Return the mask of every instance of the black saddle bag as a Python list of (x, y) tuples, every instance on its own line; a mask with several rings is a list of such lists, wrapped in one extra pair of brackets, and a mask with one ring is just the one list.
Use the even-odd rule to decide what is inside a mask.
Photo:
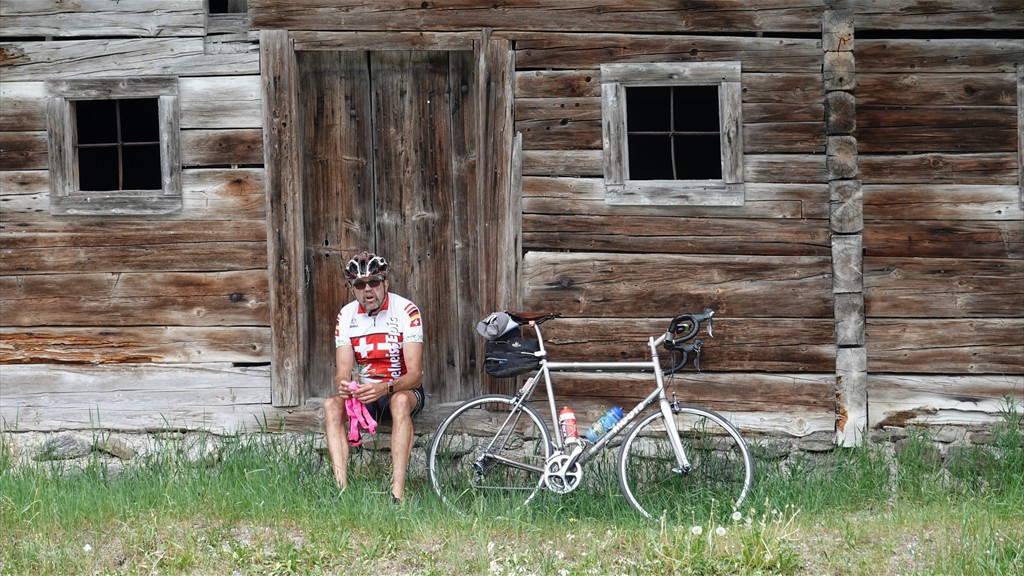
[(540, 368), (541, 358), (534, 354), (540, 349), (538, 340), (521, 337), (521, 333), (517, 328), (495, 340), (488, 341), (485, 350), (485, 360), (484, 367), (487, 374), (499, 378), (508, 378), (528, 373)]

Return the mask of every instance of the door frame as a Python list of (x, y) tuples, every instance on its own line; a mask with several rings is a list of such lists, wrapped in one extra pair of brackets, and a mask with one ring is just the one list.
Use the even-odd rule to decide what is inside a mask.
[[(476, 318), (492, 310), (518, 307), (518, 275), (520, 263), (521, 195), (517, 174), (513, 182), (514, 132), (512, 113), (514, 74), (514, 55), (510, 39), (493, 37), (489, 28), (476, 33), (382, 33), (300, 32), (280, 30), (260, 30), (261, 74), (263, 101), (268, 268), (272, 341), (271, 398), (273, 406), (298, 406), (306, 403), (303, 380), (309, 351), (305, 336), (306, 312), (305, 244), (303, 230), (303, 189), (299, 127), (297, 50), (415, 50), (472, 51), (475, 65), (474, 92), (477, 113), (475, 124), (477, 160), (475, 186), (467, 192), (466, 215), (479, 232), (475, 237), (475, 262), (464, 263), (475, 277), (477, 293), (462, 304)], [(481, 349), (475, 345), (467, 352), (472, 369), (482, 365)], [(481, 370), (471, 370), (463, 377), (478, 380)]]

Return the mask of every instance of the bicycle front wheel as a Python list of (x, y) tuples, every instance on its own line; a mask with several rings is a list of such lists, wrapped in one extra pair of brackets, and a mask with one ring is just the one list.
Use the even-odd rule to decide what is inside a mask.
[(512, 396), (488, 395), (472, 399), (461, 405), (439, 425), (428, 450), (428, 470), (433, 489), (449, 507), (461, 513), (476, 510), (485, 505), (518, 506), (529, 502), (540, 488), (545, 464), (551, 452), (549, 432), (537, 412), (525, 404), (517, 406)]
[(629, 431), (620, 449), (618, 474), (623, 494), (632, 506), (649, 518), (666, 514), (673, 519), (685, 514), (687, 520), (707, 518), (711, 514), (731, 512), (739, 507), (749, 494), (753, 480), (753, 460), (745, 441), (735, 427), (712, 410), (677, 404), (672, 410), (676, 429), (689, 465), (689, 469), (681, 469), (671, 444), (664, 416), (660, 410), (645, 417)]

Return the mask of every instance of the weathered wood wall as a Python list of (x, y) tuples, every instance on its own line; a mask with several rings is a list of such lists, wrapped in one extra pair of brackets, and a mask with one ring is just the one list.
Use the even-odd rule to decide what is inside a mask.
[[(1008, 398), (1020, 404), (1024, 381), (1024, 223), (1020, 176), (1021, 125), (1020, 70), (1024, 64), (1024, 45), (1018, 29), (1015, 38), (855, 39), (857, 116), (855, 136), (862, 184), (864, 253), (863, 275), (866, 322), (868, 420), (871, 428), (919, 424), (974, 423), (998, 418)], [(1019, 5), (1013, 21), (1022, 24)]]
[[(518, 288), (479, 298), (492, 304), (561, 311), (566, 317), (547, 324), (553, 352), (562, 359), (632, 358), (678, 311), (717, 308), (716, 339), (706, 339), (705, 372), (678, 379), (681, 397), (721, 409), (750, 432), (780, 431), (797, 436), (832, 431), (848, 405), (872, 428), (912, 423), (971, 424), (996, 418), (1002, 397), (1024, 390), (1024, 239), (1022, 203), (1022, 10), (1019, 0), (859, 0), (691, 0), (667, 10), (662, 0), (463, 3), (249, 0), (249, 22), (276, 39), (329, 49), (335, 32), (359, 33), (361, 49), (409, 48), (432, 31), (486, 38), (495, 68), (511, 72), (512, 126), (522, 139), (499, 127), (482, 135), (482, 177), (507, 186), (501, 168), (511, 162), (522, 211), (510, 238), (495, 228), (481, 231), (479, 270)], [(202, 0), (40, 2), (13, 0), (0, 5), (0, 419), (40, 429), (94, 426), (96, 418), (125, 427), (162, 427), (163, 409), (176, 410), (172, 425), (186, 427), (213, 414), (222, 428), (250, 424), (267, 414), (313, 425), (308, 413), (271, 410), (268, 363), (272, 355), (265, 202), (288, 197), (262, 168), (264, 128), (283, 119), (264, 119), (257, 34), (207, 20)], [(746, 201), (739, 207), (614, 207), (604, 204), (601, 147), (600, 65), (604, 63), (741, 61)], [(180, 215), (162, 218), (82, 220), (49, 216), (44, 79), (147, 74), (179, 76), (184, 207)], [(582, 414), (638, 398), (644, 385), (632, 377), (602, 375), (563, 379), (559, 389)], [(827, 14), (849, 14), (849, 38), (822, 38)], [(862, 405), (842, 398), (837, 411), (837, 389), (861, 395)], [(487, 86), (504, 99), (500, 73)], [(864, 378), (849, 389), (840, 380), (850, 373)], [(834, 34), (846, 21), (837, 17), (827, 29)], [(208, 388), (213, 373), (225, 390)]]
[[(0, 5), (0, 339), (0, 427), (7, 429), (51, 429), (106, 425), (131, 428), (206, 427), (221, 430), (256, 427), (270, 404), (269, 361), (270, 347), (259, 46), (248, 32), (209, 34), (204, 0), (86, 1), (74, 3), (13, 0)], [(106, 78), (138, 75), (177, 76), (179, 93), (183, 207), (179, 214), (156, 218), (50, 216), (44, 81), (57, 78)]]

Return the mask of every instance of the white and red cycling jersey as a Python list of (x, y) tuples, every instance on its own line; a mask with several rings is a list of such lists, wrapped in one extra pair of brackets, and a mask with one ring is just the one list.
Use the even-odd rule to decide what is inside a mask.
[(362, 375), (384, 382), (393, 381), (407, 372), (402, 351), (405, 343), (414, 342), (423, 343), (423, 331), (420, 313), (416, 305), (404, 297), (388, 292), (379, 312), (373, 316), (369, 316), (358, 301), (352, 301), (341, 309), (337, 317), (335, 333), (335, 347), (352, 346)]

